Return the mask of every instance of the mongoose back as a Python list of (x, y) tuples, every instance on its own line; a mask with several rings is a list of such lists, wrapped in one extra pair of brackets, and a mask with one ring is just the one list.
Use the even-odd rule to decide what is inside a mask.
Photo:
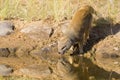
[(63, 54), (69, 49), (70, 49), (71, 46), (73, 46), (73, 54), (75, 50), (76, 53), (76, 50), (80, 52), (77, 53), (83, 53), (83, 46), (86, 42), (89, 36), (89, 32), (91, 28), (92, 19), (92, 17), (93, 19), (92, 14), (96, 12), (94, 10), (91, 6), (87, 5), (82, 7), (76, 12), (75, 13), (70, 24), (66, 29), (65, 36), (67, 36), (67, 42), (62, 46), (58, 52), (61, 54)]

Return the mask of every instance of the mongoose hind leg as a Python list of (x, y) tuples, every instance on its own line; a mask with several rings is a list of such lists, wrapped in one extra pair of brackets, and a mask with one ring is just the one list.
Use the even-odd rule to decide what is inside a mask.
[(73, 46), (73, 51), (71, 55), (70, 53), (71, 56), (75, 55), (79, 55), (84, 53), (82, 44), (80, 43), (75, 44)]
[(83, 43), (79, 42), (78, 44), (79, 48), (79, 55), (84, 53), (83, 48)]

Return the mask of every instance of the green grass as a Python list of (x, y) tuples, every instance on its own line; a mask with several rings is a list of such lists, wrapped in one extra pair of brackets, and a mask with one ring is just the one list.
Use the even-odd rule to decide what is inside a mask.
[(19, 76), (21, 77), (13, 76), (11, 77), (0, 77), (0, 80), (40, 80), (42, 79), (33, 78), (25, 77)]
[(33, 20), (48, 19), (50, 19), (48, 18), (53, 19), (57, 21), (63, 20), (66, 16), (67, 19), (70, 19), (75, 11), (81, 6), (87, 4), (88, 4), (95, 8), (96, 11), (100, 13), (102, 17), (111, 17), (115, 22), (119, 22), (120, 16), (119, 18), (120, 13), (119, 4), (120, 6), (119, 0), (0, 0), (0, 18), (1, 20), (8, 19), (12, 19), (29, 20)]
[(0, 80), (4, 80), (5, 79), (1, 76), (0, 75)]

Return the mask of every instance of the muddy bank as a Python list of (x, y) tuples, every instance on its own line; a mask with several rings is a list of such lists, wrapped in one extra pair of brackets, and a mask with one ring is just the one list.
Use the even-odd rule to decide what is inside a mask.
[[(8, 65), (13, 69), (11, 73), (10, 72), (10, 77), (7, 77), (7, 79), (13, 78), (13, 80), (16, 80), (16, 76), (18, 79), (22, 78), (22, 79), (27, 77), (32, 78), (36, 80), (87, 80), (99, 80), (104, 79), (102, 80), (109, 79), (120, 79), (120, 70), (119, 65), (120, 47), (119, 25), (112, 27), (113, 33), (112, 37), (111, 35), (111, 29), (109, 25), (105, 26), (97, 26), (92, 29), (90, 34), (90, 38), (87, 43), (84, 47), (85, 56), (89, 57), (89, 59), (85, 58), (86, 57), (74, 56), (70, 56), (71, 51), (68, 51), (68, 53), (62, 56), (58, 54), (58, 40), (63, 36), (62, 29), (60, 28), (64, 27), (68, 25), (70, 21), (65, 21), (60, 23), (56, 23), (48, 21), (49, 22), (43, 21), (29, 22), (29, 23), (22, 21), (13, 21), (15, 28), (14, 32), (8, 35), (0, 37), (0, 64), (4, 65)], [(74, 62), (74, 64), (69, 63), (72, 59)], [(91, 60), (94, 60), (92, 61), (96, 64), (93, 64)]]

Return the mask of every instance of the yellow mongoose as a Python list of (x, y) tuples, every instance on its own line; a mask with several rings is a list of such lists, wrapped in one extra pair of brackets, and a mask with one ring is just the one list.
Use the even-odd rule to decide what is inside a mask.
[(96, 12), (94, 10), (91, 6), (87, 5), (82, 7), (76, 12), (75, 13), (70, 24), (65, 31), (65, 36), (67, 37), (67, 41), (66, 42), (58, 51), (60, 54), (64, 54), (68, 49), (70, 49), (71, 46), (73, 46), (73, 51), (77, 51), (75, 50), (80, 51), (77, 53), (83, 53), (83, 46), (86, 42), (89, 37), (89, 32), (91, 28), (92, 19), (92, 17), (93, 19), (92, 14)]

